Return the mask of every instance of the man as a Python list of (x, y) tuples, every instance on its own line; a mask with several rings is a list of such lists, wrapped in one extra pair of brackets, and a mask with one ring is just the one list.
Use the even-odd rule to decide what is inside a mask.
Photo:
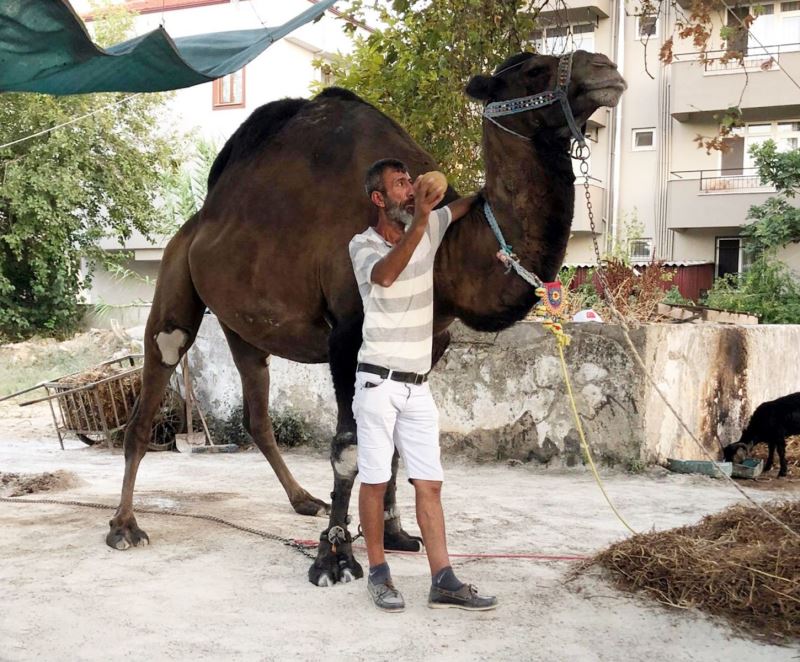
[(430, 607), (454, 607), (471, 610), (495, 609), (497, 598), (479, 595), (475, 587), (458, 581), (449, 563), (441, 498), (443, 473), (440, 461), (438, 413), (426, 379), (431, 366), (433, 314), (433, 270), (435, 254), (449, 225), (465, 215), (478, 196), (462, 198), (441, 209), (433, 210), (445, 195), (446, 181), (441, 173), (428, 173), (412, 182), (405, 164), (395, 159), (384, 159), (373, 164), (366, 175), (366, 191), (378, 212), (378, 223), (350, 240), (350, 254), (364, 306), (363, 343), (359, 352), (353, 410), (357, 425), (359, 481), (359, 513), (369, 561), (368, 591), (378, 609), (399, 613), (406, 607), (402, 596), (393, 584), (383, 551), (384, 497), (395, 447), (403, 457), (410, 482), (415, 487), (417, 519), (430, 565), (432, 580), (428, 603)]

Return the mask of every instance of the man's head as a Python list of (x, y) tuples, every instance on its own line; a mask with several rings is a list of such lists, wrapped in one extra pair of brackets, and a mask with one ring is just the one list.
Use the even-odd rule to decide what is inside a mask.
[(388, 218), (406, 226), (410, 225), (413, 219), (414, 207), (414, 199), (413, 184), (406, 165), (402, 161), (395, 159), (382, 159), (373, 164), (367, 172), (365, 183), (365, 189), (372, 202), (379, 208), (383, 209)]

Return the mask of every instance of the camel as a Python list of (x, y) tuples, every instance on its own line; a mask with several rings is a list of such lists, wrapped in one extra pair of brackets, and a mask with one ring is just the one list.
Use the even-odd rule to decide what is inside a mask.
[[(436, 162), (393, 120), (349, 91), (330, 87), (311, 99), (285, 99), (257, 108), (224, 145), (209, 173), (207, 198), (201, 210), (181, 227), (165, 249), (146, 331), (142, 390), (124, 437), (125, 470), (119, 507), (110, 523), (106, 544), (118, 550), (149, 543), (149, 536), (138, 527), (131, 502), (138, 468), (146, 450), (153, 416), (174, 369), (194, 341), (207, 306), (218, 318), (241, 378), (246, 428), (273, 468), (297, 514), (330, 516), (307, 579), (320, 587), (359, 578), (364, 575), (352, 552), (348, 508), (356, 473), (356, 428), (351, 409), (363, 311), (347, 249), (350, 239), (376, 220), (362, 183), (369, 165), (381, 158), (394, 156), (407, 164), (412, 177), (438, 168)], [(484, 118), (482, 146), (486, 169), (482, 200), (489, 204), (505, 237), (524, 267), (546, 282), (554, 279), (564, 259), (574, 207), (574, 177), (569, 151), (571, 138), (597, 108), (617, 105), (626, 84), (606, 55), (576, 51), (568, 59), (529, 53), (517, 53), (498, 66), (493, 75), (475, 75), (466, 86), (467, 95), (483, 103), (522, 99), (524, 112)], [(449, 228), (435, 259), (434, 366), (449, 343), (448, 327), (456, 318), (477, 331), (501, 330), (522, 319), (536, 302), (535, 289), (497, 260), (498, 241), (487, 223), (484, 204), (475, 204), (465, 218)], [(273, 355), (304, 363), (329, 363), (338, 407), (337, 429), (330, 448), (334, 480), (331, 508), (301, 487), (284, 462), (275, 441), (269, 411), (269, 358)], [(387, 549), (419, 550), (419, 540), (404, 531), (395, 508), (396, 453), (392, 478), (385, 501)], [(524, 97), (557, 89), (564, 62), (572, 66), (562, 83), (568, 104), (526, 105)], [(442, 205), (459, 197), (450, 186)]]

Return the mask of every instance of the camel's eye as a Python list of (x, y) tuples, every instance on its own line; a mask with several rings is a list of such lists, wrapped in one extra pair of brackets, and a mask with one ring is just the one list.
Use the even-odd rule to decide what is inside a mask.
[(549, 68), (545, 65), (541, 65), (532, 67), (526, 71), (526, 76), (533, 78), (537, 77), (549, 72)]

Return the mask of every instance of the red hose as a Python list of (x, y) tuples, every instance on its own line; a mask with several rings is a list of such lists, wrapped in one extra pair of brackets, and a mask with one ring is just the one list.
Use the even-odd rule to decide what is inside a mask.
[[(551, 555), (528, 553), (450, 553), (449, 556), (453, 558), (499, 559), (513, 559), (547, 561), (555, 561), (574, 562), (587, 560), (591, 557), (580, 555)], [(412, 556), (425, 556), (424, 552), (385, 550), (388, 554), (396, 554)], [(308, 547), (317, 547), (319, 541), (311, 540), (300, 540), (296, 539), (292, 542)], [(362, 551), (366, 550), (365, 546), (353, 545), (353, 548)]]

